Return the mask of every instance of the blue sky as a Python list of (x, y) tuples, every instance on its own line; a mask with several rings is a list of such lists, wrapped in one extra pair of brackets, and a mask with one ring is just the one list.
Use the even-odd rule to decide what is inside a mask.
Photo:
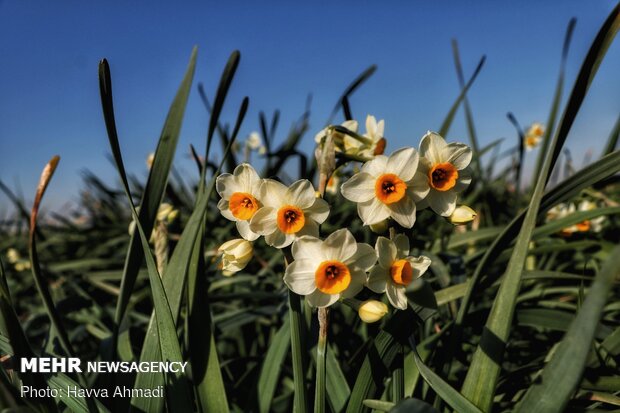
[[(250, 96), (250, 107), (241, 135), (258, 129), (258, 112), (282, 111), (278, 139), (283, 139), (292, 122), (302, 114), (307, 94), (313, 93), (311, 131), (302, 147), (310, 152), (314, 133), (322, 128), (341, 91), (370, 64), (378, 64), (377, 73), (355, 94), (351, 102), (354, 116), (363, 122), (368, 113), (385, 120), (388, 152), (406, 145), (416, 146), (427, 129), (437, 129), (459, 91), (451, 54), (450, 39), (458, 39), (467, 77), (484, 53), (488, 60), (470, 94), (478, 134), (483, 144), (501, 137), (517, 139), (505, 113), (512, 111), (523, 124), (546, 120), (557, 77), (561, 47), (568, 20), (575, 15), (578, 20), (568, 62), (566, 97), (592, 39), (616, 2), (606, 1), (508, 2), (504, 1), (382, 2), (359, 1), (275, 2), (186, 2), (174, 5), (169, 2), (110, 2), (0, 0), (0, 178), (12, 187), (22, 189), (31, 202), (41, 168), (52, 155), (59, 154), (62, 160), (45, 202), (56, 207), (75, 200), (82, 185), (80, 172), (86, 167), (112, 184), (117, 174), (104, 155), (109, 151), (98, 95), (97, 64), (105, 56), (112, 67), (118, 128), (128, 169), (139, 176), (146, 176), (144, 158), (154, 149), (170, 103), (182, 77), (193, 45), (199, 45), (198, 65), (179, 144), (177, 166), (194, 179), (196, 171), (186, 157), (191, 142), (202, 151), (208, 122), (195, 86), (202, 81), (211, 97), (230, 51), (241, 50), (241, 61), (223, 117), (231, 123), (243, 96)], [(578, 164), (588, 148), (598, 153), (620, 111), (620, 48), (616, 42), (610, 49), (567, 142)], [(447, 140), (468, 142), (461, 111)], [(0, 193), (0, 211), (9, 203)]]

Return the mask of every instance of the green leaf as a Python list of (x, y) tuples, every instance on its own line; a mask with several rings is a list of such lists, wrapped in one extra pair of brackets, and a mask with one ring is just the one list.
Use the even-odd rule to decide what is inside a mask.
[(490, 411), (497, 381), (499, 377), (504, 350), (509, 333), (521, 279), (529, 244), (541, 203), (544, 188), (556, 159), (586, 94), (590, 83), (607, 48), (618, 30), (620, 5), (618, 5), (604, 24), (596, 38), (581, 68), (558, 129), (550, 146), (536, 183), (534, 191), (502, 283), (495, 299), (478, 347), (475, 352), (463, 386), (462, 394), (485, 411)]
[(535, 411), (540, 413), (563, 411), (580, 381), (597, 327), (595, 320), (599, 320), (615, 279), (620, 278), (620, 262), (617, 258), (620, 254), (620, 245), (611, 252), (606, 263), (595, 279), (578, 314), (547, 365), (543, 370), (541, 380), (534, 383), (528, 390), (518, 407), (516, 412), (528, 412)]
[(412, 398), (407, 398), (402, 400), (393, 407), (389, 412), (392, 413), (413, 413), (411, 412), (420, 413), (440, 413), (433, 406), (421, 400)]
[(614, 126), (603, 151), (602, 156), (608, 155), (614, 151), (617, 145), (618, 140), (620, 137), (620, 116), (619, 116)]
[[(189, 64), (182, 82), (170, 107), (155, 153), (153, 162), (140, 204), (139, 221), (145, 232), (147, 240), (150, 236), (159, 206), (163, 197), (174, 157), (194, 73), (197, 53), (197, 48), (193, 48)], [(115, 325), (113, 341), (116, 345), (118, 328), (125, 314), (144, 255), (138, 234), (135, 230), (131, 237), (121, 281), (120, 294), (115, 313)], [(110, 142), (118, 141), (118, 137), (114, 114), (110, 70), (107, 62), (104, 58), (99, 65), (99, 75), (101, 99), (105, 122)]]
[(280, 376), (280, 372), (286, 358), (290, 345), (290, 320), (286, 318), (283, 324), (270, 342), (270, 345), (263, 362), (257, 385), (257, 395), (259, 411), (263, 413), (269, 412), (270, 407), (275, 393), (276, 386)]
[(439, 130), (439, 134), (444, 137), (446, 137), (458, 109), (466, 94), (472, 85), (483, 66), (486, 59), (484, 55), (479, 62), (472, 76), (465, 85), (462, 89), (461, 92), (453, 104), (445, 118)]
[(301, 297), (293, 292), (289, 290), (288, 295), (289, 306), (291, 349), (295, 390), (294, 401), (295, 413), (303, 413), (308, 411), (308, 405), (305, 374), (305, 361), (307, 353), (305, 339), (306, 328), (301, 306)]

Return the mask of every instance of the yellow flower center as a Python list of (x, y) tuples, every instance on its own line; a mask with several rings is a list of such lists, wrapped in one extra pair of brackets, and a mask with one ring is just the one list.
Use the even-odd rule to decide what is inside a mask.
[(232, 213), (234, 217), (240, 220), (250, 220), (259, 208), (258, 202), (255, 197), (248, 193), (240, 192), (236, 192), (231, 195), (229, 202), (229, 208)]
[(439, 191), (447, 191), (455, 186), (459, 175), (457, 169), (449, 162), (442, 163), (436, 164), (430, 169), (428, 174), (431, 187)]
[(349, 285), (351, 281), (351, 276), (348, 266), (341, 262), (334, 260), (322, 261), (315, 273), (315, 282), (318, 289), (322, 292), (328, 294), (337, 294), (345, 290)]
[(539, 137), (537, 136), (527, 136), (525, 139), (525, 143), (526, 147), (531, 148), (533, 148), (537, 146), (539, 139)]
[(283, 233), (290, 234), (296, 233), (304, 227), (305, 223), (305, 217), (303, 211), (299, 208), (295, 206), (289, 205), (285, 205), (278, 210), (277, 217), (277, 224), (279, 228)]
[(413, 271), (410, 262), (404, 259), (401, 259), (394, 262), (391, 266), (390, 271), (390, 275), (393, 282), (398, 285), (405, 286), (409, 285), (413, 279)]
[(374, 151), (374, 155), (380, 155), (384, 153), (386, 145), (386, 139), (384, 138), (380, 138), (377, 142)]
[(375, 181), (375, 193), (378, 199), (385, 204), (391, 204), (400, 201), (405, 195), (407, 186), (403, 180), (401, 180), (396, 174), (386, 173), (388, 174), (383, 174)]
[(531, 133), (539, 137), (543, 135), (544, 133), (544, 129), (539, 125), (537, 125), (533, 127)]

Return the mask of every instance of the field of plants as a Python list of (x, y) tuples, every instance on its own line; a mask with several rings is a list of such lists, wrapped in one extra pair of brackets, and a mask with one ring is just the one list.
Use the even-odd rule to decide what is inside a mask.
[[(309, 412), (587, 412), (620, 411), (620, 151), (616, 149), (620, 130), (620, 117), (589, 164), (579, 165), (564, 154), (564, 144), (601, 63), (620, 26), (620, 6), (616, 6), (592, 42), (575, 79), (565, 79), (565, 68), (575, 21), (568, 23), (564, 45), (558, 45), (559, 78), (544, 125), (508, 117), (515, 127), (514, 137), (480, 145), (476, 129), (467, 94), (483, 71), (484, 57), (469, 75), (461, 66), (457, 42), (452, 43), (456, 72), (461, 86), (441, 125), (427, 125), (431, 131), (398, 149), (384, 133), (385, 123), (352, 104), (353, 96), (374, 73), (374, 65), (361, 73), (343, 92), (324, 128), (310, 129), (309, 110), (285, 133), (277, 113), (259, 115), (260, 132), (238, 138), (250, 99), (234, 102), (226, 97), (242, 59), (233, 51), (214, 92), (197, 85), (209, 122), (205, 140), (192, 147), (195, 175), (181, 175), (173, 165), (188, 97), (195, 87), (196, 48), (169, 110), (156, 151), (149, 158), (146, 182), (126, 173), (120, 146), (125, 134), (116, 128), (111, 70), (105, 58), (98, 67), (101, 105), (118, 182), (110, 183), (86, 173), (79, 207), (67, 214), (46, 211), (44, 194), (62, 160), (55, 156), (45, 165), (31, 206), (3, 180), (0, 189), (13, 203), (12, 212), (0, 224), (0, 412)], [(186, 372), (70, 373), (20, 372), (21, 357), (78, 357), (84, 361), (122, 362), (187, 361)], [(100, 390), (164, 388), (163, 397), (104, 397)], [(42, 389), (82, 388), (83, 393), (48, 397), (22, 397), (23, 386)], [(465, 114), (468, 137), (449, 133), (454, 117)], [(532, 171), (524, 171), (524, 156), (533, 147), (538, 158)], [(222, 119), (223, 106), (239, 106), (237, 119)], [(313, 154), (299, 150), (301, 140), (316, 142)]]

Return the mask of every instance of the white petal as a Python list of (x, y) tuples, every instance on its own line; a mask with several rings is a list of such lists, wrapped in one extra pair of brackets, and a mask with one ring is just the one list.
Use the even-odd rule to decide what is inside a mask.
[(401, 258), (409, 256), (410, 247), (409, 238), (403, 234), (399, 234), (394, 237), (393, 242), (396, 247), (397, 251), (397, 258)]
[(366, 125), (367, 136), (372, 137), (376, 136), (377, 126), (376, 118), (375, 117), (371, 115), (367, 115), (365, 126)]
[(302, 259), (308, 259), (313, 260), (316, 262), (321, 262), (327, 259), (325, 256), (323, 246), (323, 241), (315, 237), (307, 236), (302, 236), (295, 241), (292, 246), (292, 254), (295, 260)]
[(459, 193), (463, 192), (468, 187), (471, 182), (472, 179), (471, 174), (471, 170), (469, 167), (462, 170), (458, 171), (459, 176), (456, 183), (455, 187), (453, 188), (454, 192)]
[(347, 199), (354, 202), (365, 202), (375, 197), (375, 178), (367, 173), (361, 172), (354, 175), (344, 183), (341, 185), (341, 194)]
[(362, 270), (358, 269), (351, 269), (351, 281), (347, 289), (342, 292), (341, 295), (344, 298), (350, 298), (356, 295), (362, 290), (364, 285), (366, 281), (366, 272)]
[(284, 279), (285, 284), (294, 292), (301, 295), (307, 295), (316, 290), (315, 276), (316, 268), (316, 261), (301, 259), (295, 259), (286, 269)]
[(421, 167), (419, 167), (412, 179), (406, 183), (407, 185), (407, 195), (412, 198), (413, 201), (417, 203), (419, 201), (425, 198), (428, 194), (430, 190), (427, 173), (423, 172)]
[(284, 204), (285, 196), (287, 191), (287, 187), (283, 184), (277, 181), (270, 179), (264, 179), (260, 187), (259, 197), (263, 205), (271, 207), (278, 208)]
[(330, 212), (330, 208), (328, 203), (324, 200), (320, 198), (315, 198), (315, 200), (311, 207), (304, 209), (304, 214), (321, 225), (327, 218)]
[(345, 262), (356, 254), (357, 246), (356, 240), (348, 229), (341, 229), (329, 235), (324, 242), (325, 254), (330, 259)]
[(367, 162), (362, 166), (361, 171), (369, 174), (374, 177), (377, 177), (385, 172), (387, 165), (388, 160), (387, 156), (383, 155), (377, 155), (371, 160)]
[(472, 151), (470, 147), (464, 144), (460, 143), (450, 143), (444, 148), (442, 152), (442, 156), (448, 162), (455, 166), (457, 170), (465, 169), (470, 163), (472, 159)]
[(250, 221), (250, 229), (254, 232), (261, 235), (266, 235), (270, 234), (274, 232), (278, 229), (277, 224), (277, 211), (275, 208), (267, 207), (262, 207), (254, 214)]
[(316, 193), (311, 183), (307, 179), (303, 179), (295, 182), (287, 189), (285, 197), (285, 203), (296, 206), (302, 209), (309, 208), (314, 202), (316, 198)]
[(418, 167), (419, 156), (417, 152), (414, 148), (403, 148), (392, 153), (388, 159), (386, 167), (386, 173), (392, 173), (397, 175), (404, 181), (408, 181), (412, 179)]
[(368, 201), (358, 203), (357, 206), (358, 214), (364, 223), (364, 225), (372, 225), (380, 222), (384, 220), (390, 216), (390, 210), (381, 202), (378, 199), (374, 198)]
[(357, 249), (354, 255), (350, 259), (345, 261), (345, 264), (350, 265), (353, 267), (366, 271), (372, 267), (376, 263), (377, 259), (377, 255), (375, 249), (369, 245), (365, 243), (357, 243)]
[(236, 167), (233, 173), (241, 191), (252, 194), (256, 192), (259, 187), (261, 180), (259, 176), (252, 166), (247, 163), (243, 163)]
[(249, 241), (254, 241), (259, 238), (260, 235), (254, 232), (250, 229), (250, 226), (249, 221), (245, 220), (247, 221), (237, 221), (236, 224), (237, 229), (240, 235), (245, 239)]
[(342, 126), (350, 130), (350, 131), (357, 132), (358, 128), (358, 122), (355, 120), (346, 120), (348, 121), (344, 121), (341, 125)]
[(389, 282), (388, 282), (386, 286), (386, 294), (391, 304), (396, 308), (403, 310), (407, 309), (408, 303), (404, 287), (399, 287)]
[(385, 237), (381, 236), (377, 238), (375, 246), (376, 253), (378, 257), (378, 262), (382, 267), (389, 268), (396, 259), (397, 255), (397, 250), (396, 246), (392, 241)]
[[(418, 211), (429, 207), (429, 203), (428, 200), (429, 196), (428, 195), (423, 199), (421, 200), (416, 202), (416, 208)], [(430, 192), (429, 193), (430, 195)]]
[(306, 298), (310, 306), (315, 307), (326, 307), (331, 305), (335, 303), (340, 298), (339, 294), (330, 295), (324, 293), (317, 289), (314, 292), (306, 296)]
[(420, 143), (420, 155), (426, 158), (432, 163), (440, 163), (445, 161), (441, 157), (442, 151), (447, 144), (443, 138), (438, 134), (430, 131), (425, 134)]
[(388, 205), (390, 212), (390, 216), (397, 222), (402, 226), (406, 228), (412, 228), (415, 222), (416, 218), (416, 208), (415, 204), (411, 198), (405, 197), (400, 201), (396, 203)]
[(238, 221), (238, 219), (234, 217), (232, 213), (229, 208), (229, 201), (228, 201), (224, 199), (220, 199), (217, 206), (223, 216), (227, 219), (233, 221)]
[(425, 256), (421, 256), (416, 258), (412, 257), (408, 259), (414, 271), (413, 278), (416, 279), (425, 273), (431, 264), (431, 259)]
[(386, 288), (386, 284), (389, 277), (389, 268), (384, 267), (380, 265), (375, 265), (370, 271), (368, 279), (366, 284), (368, 288), (377, 293), (383, 293)]
[(233, 175), (228, 173), (224, 173), (217, 177), (216, 182), (216, 190), (221, 198), (228, 200), (234, 192), (238, 192), (236, 188), (236, 183)]
[(285, 234), (279, 230), (277, 230), (272, 233), (265, 236), (265, 242), (269, 245), (280, 249), (289, 246), (293, 242), (294, 238), (291, 234)]
[(307, 219), (304, 226), (301, 230), (294, 234), (287, 234), (287, 236), (291, 236), (294, 239), (304, 236), (308, 236), (319, 237), (319, 229), (318, 225), (315, 221), (311, 219)]
[(450, 216), (455, 209), (456, 205), (457, 194), (451, 190), (443, 192), (434, 190), (429, 192), (429, 195), (424, 199), (428, 200), (429, 205), (433, 210), (436, 213), (443, 216)]

